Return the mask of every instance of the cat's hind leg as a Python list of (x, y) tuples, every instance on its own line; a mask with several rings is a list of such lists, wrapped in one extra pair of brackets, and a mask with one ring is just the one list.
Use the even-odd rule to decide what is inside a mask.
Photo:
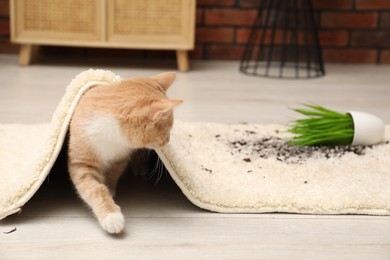
[(117, 184), (120, 177), (123, 173), (128, 163), (129, 158), (126, 158), (121, 160), (117, 161), (111, 165), (109, 169), (106, 172), (105, 177), (106, 175), (105, 181), (112, 196), (113, 197), (115, 196), (116, 192)]

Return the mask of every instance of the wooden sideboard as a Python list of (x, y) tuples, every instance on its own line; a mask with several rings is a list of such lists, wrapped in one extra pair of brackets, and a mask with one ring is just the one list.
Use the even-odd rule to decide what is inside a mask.
[(189, 70), (188, 51), (194, 49), (195, 13), (195, 0), (68, 0), (10, 0), (11, 36), (12, 41), (21, 45), (19, 64), (24, 65), (29, 65), (36, 54), (40, 45), (80, 46), (87, 47), (114, 48), (145, 49), (172, 50), (176, 51), (179, 70), (184, 71)]

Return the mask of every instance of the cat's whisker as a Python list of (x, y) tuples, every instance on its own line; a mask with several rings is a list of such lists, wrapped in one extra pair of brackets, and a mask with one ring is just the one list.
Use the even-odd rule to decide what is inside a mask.
[(157, 157), (158, 170), (157, 175), (158, 173), (156, 180), (154, 184), (157, 185), (157, 184), (161, 179), (163, 175), (164, 167), (160, 159), (158, 158)]
[(147, 181), (148, 180), (154, 176), (157, 170), (155, 169), (154, 168), (151, 172), (147, 173), (144, 177)]
[[(157, 158), (157, 160), (155, 164), (153, 169), (147, 174), (146, 173), (145, 179), (149, 179), (155, 175), (158, 172), (159, 168), (158, 170), (159, 166), (159, 158)], [(149, 153), (150, 153), (149, 149), (148, 152)]]

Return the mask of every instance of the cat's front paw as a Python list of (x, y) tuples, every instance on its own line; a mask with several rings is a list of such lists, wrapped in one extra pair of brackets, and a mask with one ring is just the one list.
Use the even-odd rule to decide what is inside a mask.
[(123, 214), (120, 212), (117, 212), (113, 213), (109, 213), (104, 219), (100, 221), (100, 223), (103, 229), (112, 234), (116, 234), (122, 232), (124, 228), (124, 224), (125, 222)]

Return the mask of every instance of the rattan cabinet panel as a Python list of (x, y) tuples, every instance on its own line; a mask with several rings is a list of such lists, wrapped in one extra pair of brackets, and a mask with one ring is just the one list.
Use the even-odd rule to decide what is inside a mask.
[(11, 0), (11, 38), (13, 42), (22, 44), (20, 56), (20, 64), (27, 65), (31, 62), (33, 54), (39, 45), (62, 45), (91, 47), (114, 48), (163, 49), (176, 51), (179, 70), (188, 70), (188, 58), (187, 51), (194, 48), (195, 8), (195, 0), (56, 0)]
[(103, 19), (102, 0), (85, 0), (81, 1), (77, 0), (15, 0), (14, 5), (13, 19), (14, 29), (13, 40), (21, 43), (25, 42), (50, 43), (56, 42), (60, 43), (64, 40), (69, 41), (99, 41), (103, 39)]
[(125, 43), (140, 47), (145, 46), (149, 48), (175, 48), (192, 49), (194, 40), (193, 35), (194, 26), (193, 25), (194, 5), (192, 0), (166, 0), (162, 1), (150, 0), (108, 0), (108, 42)]

